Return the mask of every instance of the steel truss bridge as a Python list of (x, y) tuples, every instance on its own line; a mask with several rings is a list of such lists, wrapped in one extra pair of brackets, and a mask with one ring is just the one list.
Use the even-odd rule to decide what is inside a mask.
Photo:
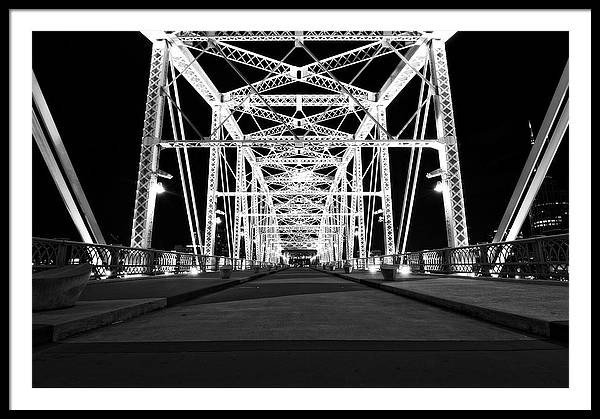
[[(227, 258), (255, 266), (282, 263), (295, 252), (314, 254), (320, 263), (334, 264), (359, 260), (362, 267), (374, 248), (405, 263), (412, 258), (406, 250), (423, 148), (436, 150), (440, 167), (426, 174), (428, 178), (439, 177), (438, 190), (442, 191), (448, 248), (433, 258), (442, 266), (483, 264), (483, 269), (508, 262), (514, 255), (497, 250), (469, 248), (458, 151), (445, 43), (454, 33), (406, 31), (169, 32), (157, 31), (143, 33), (152, 43), (148, 88), (131, 236), (131, 249), (151, 249), (155, 207), (161, 177), (174, 177), (159, 168), (160, 154), (167, 149), (175, 150), (195, 263), (210, 257)], [(567, 62), (529, 155), (492, 243), (504, 243), (510, 250), (569, 124)], [(33, 74), (32, 134), (84, 243), (106, 245), (72, 165), (37, 80)], [(209, 156), (204, 230), (201, 226), (188, 150), (208, 147)], [(402, 204), (392, 208), (390, 150), (393, 146), (410, 149)], [(200, 97), (210, 109), (206, 128), (197, 128), (198, 107), (184, 107), (179, 93), (183, 88)], [(152, 272), (157, 254), (126, 251), (144, 260), (130, 262)], [(227, 249), (216, 251), (217, 223), (222, 225)], [(387, 112), (395, 99), (402, 99), (402, 111)], [(539, 249), (534, 259), (546, 262), (546, 253), (553, 254)], [(218, 90), (224, 79), (234, 88)], [(389, 129), (388, 117), (400, 128)], [(399, 214), (399, 225), (394, 229), (394, 214)]]
[[(155, 202), (155, 189), (161, 174), (159, 160), (161, 152), (169, 148), (175, 149), (186, 199), (187, 213), (193, 247), (203, 254), (214, 255), (216, 224), (223, 214), (231, 257), (276, 262), (284, 251), (316, 249), (320, 261), (369, 256), (375, 223), (382, 220), (384, 233), (381, 248), (387, 254), (404, 251), (422, 150), (426, 147), (438, 150), (439, 168), (436, 173), (442, 181), (448, 245), (452, 247), (468, 245), (468, 239), (445, 43), (452, 33), (407, 31), (389, 32), (293, 32), (186, 32), (144, 32), (153, 44), (131, 240), (131, 247), (151, 247)], [(204, 235), (201, 232), (189, 164), (188, 149), (207, 146), (210, 150)], [(389, 147), (408, 147), (411, 151), (402, 208), (392, 208)], [(190, 123), (189, 110), (181, 107), (178, 84), (185, 80), (212, 109), (210, 133), (203, 133)], [(414, 110), (406, 115), (389, 115), (404, 122), (401, 131), (392, 133), (387, 129), (388, 107), (412, 80), (420, 85), (419, 95), (414, 99)], [(220, 92), (199, 61), (200, 56), (210, 56), (235, 73), (242, 87)], [(380, 89), (370, 90), (360, 86), (356, 79), (368, 75), (369, 67), (386, 56), (396, 59)], [(255, 51), (257, 45), (269, 44), (286, 45), (286, 56), (273, 57)], [(314, 49), (325, 44), (345, 47), (343, 51), (327, 57), (316, 57)], [(308, 59), (300, 66), (286, 62), (288, 56), (299, 51)], [(395, 238), (393, 211), (400, 211), (401, 225)], [(164, 136), (163, 123), (170, 120), (172, 135)], [(428, 123), (435, 126), (435, 135), (426, 136)], [(375, 220), (376, 208), (382, 219)], [(244, 73), (252, 69), (254, 78)]]

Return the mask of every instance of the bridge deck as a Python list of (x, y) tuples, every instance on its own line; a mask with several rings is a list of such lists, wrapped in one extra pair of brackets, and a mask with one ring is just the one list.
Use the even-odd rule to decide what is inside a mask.
[(568, 350), (565, 346), (400, 296), (387, 293), (316, 271), (289, 269), (125, 322), (86, 333), (35, 351), (33, 374), (35, 387), (75, 386), (94, 387), (444, 387), (568, 387)]

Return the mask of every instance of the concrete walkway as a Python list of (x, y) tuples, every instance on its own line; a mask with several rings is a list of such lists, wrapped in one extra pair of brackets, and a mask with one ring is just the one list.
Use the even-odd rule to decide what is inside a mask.
[(57, 341), (78, 333), (130, 319), (149, 312), (171, 306), (204, 295), (216, 292), (269, 274), (272, 271), (262, 270), (258, 273), (251, 271), (234, 271), (228, 279), (219, 279), (219, 272), (203, 273), (193, 276), (186, 275), (170, 276), (144, 277), (110, 280), (90, 281), (74, 307), (33, 313), (33, 346), (53, 341)]
[(568, 285), (564, 283), (556, 283), (545, 281), (531, 281), (523, 280), (511, 281), (478, 279), (454, 276), (445, 277), (420, 274), (398, 274), (395, 281), (384, 281), (381, 272), (355, 272), (347, 275), (340, 270), (334, 270), (331, 274), (376, 288), (453, 310), (516, 329), (564, 341), (568, 341), (568, 322), (569, 318), (568, 301)]
[(198, 298), (118, 324), (94, 330), (39, 349), (34, 352), (33, 387), (568, 387), (568, 349), (563, 345), (359, 284), (316, 271), (290, 269)]

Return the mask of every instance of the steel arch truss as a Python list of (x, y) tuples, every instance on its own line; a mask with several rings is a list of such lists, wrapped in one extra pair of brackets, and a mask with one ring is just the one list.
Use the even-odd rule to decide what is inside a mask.
[[(321, 262), (367, 256), (375, 248), (389, 255), (396, 249), (391, 184), (390, 148), (397, 147), (438, 149), (442, 176), (446, 186), (444, 196), (449, 246), (467, 245), (466, 223), (445, 47), (448, 33), (407, 31), (217, 32), (186, 31), (182, 32), (145, 32), (153, 47), (131, 243), (137, 247), (150, 247), (154, 206), (153, 186), (156, 182), (160, 151), (169, 148), (210, 148), (203, 253), (214, 255), (217, 224), (224, 223), (229, 256), (275, 262), (293, 250), (315, 250)], [(174, 130), (173, 139), (161, 134), (164, 103), (180, 104), (171, 88), (184, 78), (212, 109), (211, 131), (202, 133), (186, 116), (186, 110), (176, 106), (178, 118), (186, 117), (187, 129)], [(404, 127), (394, 136), (388, 130), (387, 119), (398, 115), (388, 115), (388, 107), (410, 82), (416, 79), (426, 93), (412, 117), (408, 116)], [(383, 59), (397, 61), (381, 89), (371, 90), (356, 82), (371, 63)], [(239, 86), (221, 93), (200, 62), (205, 59), (216, 60), (238, 78)], [(288, 45), (287, 50), (303, 52), (307, 63), (298, 65), (254, 51), (253, 45), (274, 41)], [(312, 49), (332, 41), (349, 41), (349, 49), (327, 57), (317, 58)], [(431, 139), (425, 136), (427, 118), (420, 116), (431, 100), (438, 135)], [(171, 83), (167, 74), (170, 62)]]

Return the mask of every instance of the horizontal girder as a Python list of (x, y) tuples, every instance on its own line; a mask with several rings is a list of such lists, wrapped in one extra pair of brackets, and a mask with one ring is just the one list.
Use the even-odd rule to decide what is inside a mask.
[[(305, 196), (351, 196), (353, 195), (366, 197), (371, 196), (381, 196), (383, 192), (377, 191), (365, 191), (361, 192), (345, 191), (320, 191), (310, 190), (308, 191), (302, 191), (301, 194)], [(271, 190), (268, 192), (224, 192), (218, 191), (216, 194), (223, 197), (248, 196), (295, 196), (300, 194), (296, 191), (280, 190)]]
[(174, 34), (182, 40), (190, 42), (206, 41), (210, 39), (217, 39), (225, 41), (248, 42), (254, 42), (259, 41), (263, 42), (286, 41), (294, 41), (299, 38), (308, 41), (379, 41), (385, 39), (391, 39), (399, 41), (414, 42), (423, 36), (426, 32), (406, 31), (179, 31)]
[[(224, 105), (229, 106), (238, 106), (246, 103), (251, 106), (265, 107), (265, 103), (271, 106), (280, 107), (318, 107), (341, 106), (352, 106), (355, 102), (349, 96), (341, 94), (291, 94), (269, 95), (262, 95), (259, 97), (255, 95), (230, 94), (223, 95)], [(365, 105), (370, 102), (368, 96), (363, 94), (354, 97), (361, 103)]]
[(305, 147), (355, 147), (377, 147), (381, 146), (394, 147), (410, 147), (439, 148), (443, 143), (437, 140), (414, 140), (410, 139), (402, 140), (365, 140), (361, 141), (320, 138), (316, 136), (297, 136), (303, 141), (299, 145), (292, 136), (269, 136), (261, 138), (260, 136), (246, 136), (246, 139), (239, 141), (224, 140), (220, 141), (196, 141), (192, 140), (182, 141), (170, 141), (158, 142), (164, 148), (181, 148), (186, 147), (190, 148), (213, 147), (219, 146), (221, 147), (234, 148), (240, 146), (246, 146), (262, 148), (267, 148), (277, 145), (285, 144), (290, 146), (298, 144), (298, 148)]

